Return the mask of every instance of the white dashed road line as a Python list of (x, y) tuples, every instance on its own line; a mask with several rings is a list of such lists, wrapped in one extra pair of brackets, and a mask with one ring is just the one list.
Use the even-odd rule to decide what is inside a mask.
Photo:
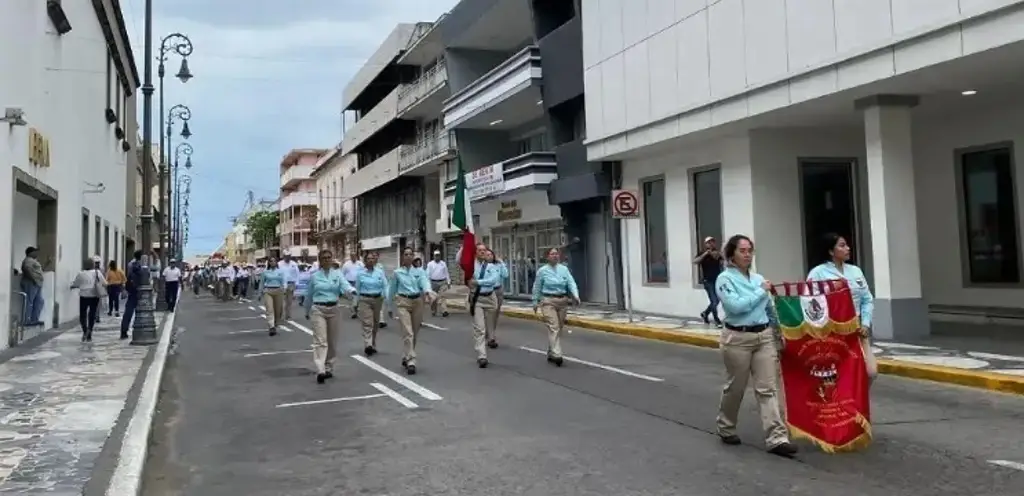
[(421, 324), (426, 327), (438, 330), (446, 331), (449, 329), (444, 327), (443, 327), (433, 324), (425, 322)]
[(256, 330), (246, 330), (232, 331), (227, 334), (238, 334), (259, 333), (266, 333), (269, 331), (266, 329), (260, 329)]
[[(563, 356), (563, 359), (568, 362), (576, 363), (616, 373), (623, 375), (653, 382), (664, 382), (664, 379), (645, 375), (613, 367), (571, 357)], [(537, 354), (547, 355), (547, 352), (540, 350), (523, 346), (519, 349), (529, 352)]]
[(399, 393), (388, 387), (380, 383), (371, 383), (371, 386), (380, 391), (404, 406), (411, 409), (419, 407), (418, 405)]
[(293, 320), (290, 320), (287, 322), (296, 328), (310, 335), (313, 335), (313, 330)]
[(422, 386), (385, 368), (378, 364), (360, 355), (352, 355), (352, 358), (408, 389), (416, 393), (427, 400), (436, 401), (443, 399), (442, 397)]
[(1007, 468), (1020, 471), (1024, 471), (1024, 463), (1017, 462), (1006, 460), (989, 460), (988, 463), (1005, 468)]
[(310, 353), (312, 352), (311, 348), (306, 350), (298, 350), (282, 351), (266, 352), (245, 354), (244, 357), (248, 358), (253, 357), (271, 356), (276, 355), (287, 354)]
[(389, 395), (383, 393), (375, 394), (359, 396), (335, 398), (327, 399), (306, 401), (280, 404), (275, 406), (275, 408), (287, 408), (291, 407), (324, 404), (335, 403), (340, 402), (381, 398)]
[(245, 317), (240, 317), (224, 319), (219, 319), (219, 321), (235, 321), (248, 320), (261, 319), (265, 320), (263, 316), (249, 316)]

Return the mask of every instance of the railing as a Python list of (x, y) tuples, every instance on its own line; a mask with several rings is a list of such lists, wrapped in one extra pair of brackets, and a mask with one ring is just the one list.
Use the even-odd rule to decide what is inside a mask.
[[(522, 79), (541, 78), (540, 57), (539, 47), (531, 45), (514, 54), (504, 61), (475, 80), (467, 86), (452, 94), (444, 103), (445, 122), (451, 121), (448, 114), (458, 110), (460, 114), (472, 113), (481, 109), (493, 98), (487, 98), (481, 102), (476, 100), (487, 97), (486, 92), (500, 83), (509, 81), (511, 79)], [(469, 109), (459, 108), (464, 106), (470, 107)]]
[(449, 132), (439, 134), (423, 140), (416, 144), (403, 146), (400, 154), (399, 163), (399, 171), (403, 172), (416, 167), (433, 159), (452, 153), (456, 152), (456, 140), (453, 132)]
[(445, 63), (439, 61), (435, 66), (419, 77), (416, 81), (401, 86), (398, 96), (398, 110), (400, 114), (422, 99), (446, 84), (448, 77)]

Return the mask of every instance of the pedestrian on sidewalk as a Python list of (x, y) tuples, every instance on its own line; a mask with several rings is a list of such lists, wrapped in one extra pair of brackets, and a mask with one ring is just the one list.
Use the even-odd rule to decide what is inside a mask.
[[(434, 250), (432, 260), (426, 264), (426, 271), (430, 280), (432, 291), (436, 294), (442, 294), (449, 289), (451, 282), (450, 274), (446, 263), (442, 258), (441, 250)], [(430, 305), (431, 316), (437, 316), (439, 311), (442, 317), (448, 317), (449, 315), (445, 298), (441, 297), (436, 297)]]
[(181, 280), (181, 271), (177, 265), (177, 261), (173, 259), (169, 261), (168, 266), (163, 272), (165, 301), (169, 312), (174, 312), (179, 292)]
[(382, 314), (385, 302), (390, 300), (389, 285), (385, 272), (378, 264), (378, 256), (376, 252), (369, 251), (364, 253), (363, 267), (358, 270), (354, 287), (356, 291), (355, 305), (361, 322), (364, 345), (364, 352), (368, 357), (377, 353), (376, 340), (378, 329), (378, 317)]
[(42, 266), (38, 259), (39, 252), (38, 248), (31, 246), (25, 249), (25, 257), (21, 265), (21, 273), (20, 286), (26, 297), (24, 309), (23, 322), (25, 326), (43, 326), (40, 317), (45, 303), (41, 293), (44, 279), (44, 274)]
[[(359, 258), (357, 251), (352, 251), (349, 256), (349, 260), (346, 260), (341, 267), (342, 274), (349, 284), (355, 286), (358, 273), (365, 266)], [(355, 319), (358, 317), (357, 312), (357, 306), (354, 302), (351, 306), (351, 314), (350, 318)]]
[(102, 263), (98, 256), (84, 262), (83, 268), (77, 275), (71, 285), (71, 289), (79, 289), (79, 320), (82, 331), (82, 342), (91, 342), (93, 331), (98, 315), (100, 300), (107, 296), (106, 286), (107, 282), (102, 273)]
[(133, 254), (133, 259), (128, 264), (127, 269), (125, 289), (126, 297), (124, 312), (122, 316), (120, 339), (127, 339), (130, 326), (139, 303), (140, 299), (140, 292), (142, 287), (146, 269), (144, 266), (142, 258), (143, 254), (143, 250), (136, 250)]
[(812, 269), (807, 276), (808, 281), (843, 280), (850, 289), (855, 308), (860, 319), (860, 340), (869, 380), (873, 383), (878, 374), (877, 363), (871, 344), (871, 327), (874, 305), (870, 287), (861, 269), (853, 264), (849, 263), (851, 256), (851, 248), (844, 237), (834, 233), (827, 233), (823, 239), (823, 251), (826, 256), (826, 261)]
[(412, 248), (407, 247), (402, 251), (401, 265), (394, 271), (388, 293), (392, 296), (394, 306), (403, 331), (403, 356), (401, 364), (408, 375), (415, 375), (417, 366), (416, 342), (423, 320), (424, 301), (432, 302), (437, 295), (432, 291), (429, 279), (426, 273), (422, 268), (415, 265), (416, 258)]
[(709, 302), (708, 307), (699, 314), (706, 325), (710, 325), (709, 316), (713, 316), (716, 327), (721, 328), (722, 324), (718, 314), (719, 299), (715, 287), (717, 278), (723, 269), (723, 259), (714, 237), (709, 236), (704, 239), (704, 250), (694, 259), (694, 263), (700, 267), (701, 280)]
[(770, 453), (790, 458), (797, 453), (796, 447), (790, 443), (788, 429), (782, 418), (777, 391), (777, 352), (773, 326), (777, 327), (771, 306), (771, 283), (752, 271), (754, 245), (747, 236), (737, 234), (730, 238), (724, 248), (724, 256), (729, 265), (717, 278), (716, 289), (725, 311), (724, 326), (720, 339), (720, 346), (727, 374), (727, 380), (722, 393), (719, 411), (716, 422), (718, 434), (723, 443), (736, 446), (742, 442), (736, 432), (738, 415), (749, 379), (753, 377), (753, 388), (765, 436), (766, 448)]
[(112, 260), (108, 263), (108, 268), (106, 276), (108, 293), (108, 316), (120, 317), (120, 301), (122, 293), (127, 280), (125, 273), (119, 269), (116, 261)]
[(547, 355), (547, 361), (560, 367), (564, 364), (560, 342), (561, 335), (566, 323), (568, 306), (580, 304), (578, 286), (568, 267), (560, 263), (561, 255), (559, 248), (550, 248), (547, 254), (547, 263), (537, 270), (535, 281), (532, 291), (533, 295), (533, 309), (535, 313), (539, 310), (543, 316), (548, 329), (548, 337), (549, 345)]
[(269, 336), (276, 336), (277, 330), (285, 321), (284, 314), (284, 308), (285, 304), (284, 295), (284, 288), (285, 284), (284, 275), (278, 267), (277, 260), (273, 257), (269, 257), (266, 262), (266, 267), (261, 273), (259, 281), (259, 286), (263, 303), (267, 313), (269, 324)]
[(474, 345), (477, 355), (477, 362), (479, 369), (488, 367), (487, 350), (487, 338), (495, 335), (493, 327), (497, 321), (494, 315), (498, 310), (498, 303), (494, 288), (499, 285), (502, 274), (499, 266), (489, 263), (492, 255), (486, 244), (481, 243), (476, 246), (476, 259), (473, 276), (468, 282), (470, 292), (468, 309), (473, 320), (474, 340)]
[(487, 346), (492, 349), (496, 349), (498, 345), (496, 338), (496, 330), (498, 321), (504, 301), (504, 282), (508, 280), (508, 269), (504, 262), (498, 258), (492, 249), (488, 249), (488, 263), (496, 267), (499, 271), (499, 277), (497, 285), (493, 288), (496, 302), (496, 308), (490, 317), (492, 321), (488, 327), (490, 334), (486, 337), (487, 341)]
[(341, 332), (342, 316), (339, 303), (340, 297), (353, 295), (357, 292), (344, 278), (340, 271), (332, 269), (333, 252), (327, 248), (319, 252), (320, 269), (313, 273), (309, 281), (309, 292), (305, 307), (307, 319), (311, 319), (313, 330), (313, 347), (314, 363), (317, 373), (316, 379), (318, 384), (323, 384), (327, 378), (332, 378), (338, 338)]
[(281, 269), (285, 279), (285, 320), (291, 320), (291, 309), (295, 296), (295, 289), (299, 274), (299, 264), (292, 258), (290, 254), (285, 254), (282, 260), (278, 264), (279, 269)]

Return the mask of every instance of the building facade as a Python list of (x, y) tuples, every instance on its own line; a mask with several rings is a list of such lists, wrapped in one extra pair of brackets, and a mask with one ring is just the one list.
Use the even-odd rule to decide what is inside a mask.
[(316, 181), (311, 174), (319, 159), (329, 151), (322, 149), (296, 149), (289, 152), (282, 160), (280, 166), (281, 196), (278, 203), (279, 207), (280, 254), (310, 260), (317, 256), (317, 248), (311, 236), (317, 217)]
[(583, 37), (588, 159), (622, 162), (622, 186), (641, 192), (643, 218), (625, 223), (633, 302), (637, 310), (695, 315), (707, 304), (693, 262), (704, 237), (747, 233), (757, 242), (757, 269), (771, 280), (800, 280), (828, 255), (820, 240), (827, 231), (846, 236), (876, 295), (874, 333), (881, 338), (907, 338), (930, 333), (930, 318), (942, 313), (1017, 315), (1024, 306), (1018, 197), (1022, 173), (1013, 158), (1024, 128), (1019, 77), (1024, 56), (1024, 4), (1008, 0), (931, 0), (926, 3), (904, 0), (818, 2), (813, 0), (718, 1), (584, 0)]
[(23, 311), (24, 299), (20, 292), (20, 270), (27, 246), (38, 246), (45, 274), (42, 294), (45, 304), (41, 319), (46, 329), (77, 319), (77, 292), (67, 288), (87, 257), (95, 256), (124, 263), (126, 243), (133, 235), (128, 206), (131, 157), (136, 143), (135, 100), (139, 79), (122, 13), (116, 0), (52, 3), (20, 0), (5, 3), (0, 22), (0, 108), (0, 128), (0, 192), (0, 231), (8, 241), (0, 244), (0, 316), (0, 349), (25, 336), (10, 333)]
[(322, 156), (312, 171), (312, 176), (316, 181), (318, 218), (315, 227), (316, 241), (319, 247), (331, 249), (337, 259), (345, 259), (350, 253), (358, 252), (358, 240), (356, 222), (356, 200), (343, 197), (344, 182), (356, 169), (358, 158), (355, 154), (343, 154), (340, 144)]

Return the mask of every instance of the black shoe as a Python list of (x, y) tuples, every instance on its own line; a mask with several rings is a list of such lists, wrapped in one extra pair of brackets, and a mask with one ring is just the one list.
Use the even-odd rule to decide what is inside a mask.
[(357, 318), (357, 314), (352, 314), (350, 318), (352, 319), (356, 319)]
[(403, 368), (407, 367), (408, 363), (408, 359), (407, 358), (403, 358), (401, 361), (401, 365)]
[(446, 312), (442, 312), (442, 317), (447, 317), (449, 316), (449, 312), (445, 311)]
[(387, 327), (387, 323), (385, 322), (380, 322), (378, 325), (379, 328), (383, 328)]
[(329, 379), (334, 377), (333, 372), (329, 371), (324, 374), (324, 375), (326, 379)]
[(483, 368), (487, 368), (488, 364), (488, 360), (485, 358), (479, 358), (477, 361), (478, 367), (482, 369)]
[(83, 343), (87, 341), (87, 334), (84, 332), (82, 333), (81, 342), (83, 342)]
[(560, 367), (561, 367), (564, 361), (562, 357), (557, 357), (550, 355), (548, 355), (547, 360), (548, 362)]
[(700, 316), (706, 325), (709, 325), (710, 323), (708, 312), (705, 311), (700, 313)]
[(277, 331), (276, 328), (270, 328), (269, 331), (269, 336), (275, 336), (277, 335)]
[(487, 344), (488, 348), (494, 349), (498, 348), (498, 344), (496, 340), (492, 339), (490, 340), (489, 340)]
[(416, 373), (416, 366), (414, 365), (407, 365), (406, 367), (406, 371), (407, 375), (415, 375)]
[(120, 335), (120, 339), (123, 340), (128, 339), (130, 335), (123, 333)]
[(323, 373), (325, 374), (317, 374), (316, 378), (316, 382), (319, 384), (323, 384), (327, 378), (327, 374)]
[(721, 442), (727, 445), (731, 445), (733, 446), (741, 444), (741, 440), (739, 436), (735, 435), (730, 435), (726, 436), (720, 436)]
[(798, 449), (793, 445), (787, 442), (785, 442), (774, 447), (768, 450), (768, 452), (775, 455), (784, 457), (791, 458), (798, 453)]
[(364, 354), (368, 357), (372, 356), (377, 353), (376, 349), (372, 346), (368, 346), (364, 348)]

